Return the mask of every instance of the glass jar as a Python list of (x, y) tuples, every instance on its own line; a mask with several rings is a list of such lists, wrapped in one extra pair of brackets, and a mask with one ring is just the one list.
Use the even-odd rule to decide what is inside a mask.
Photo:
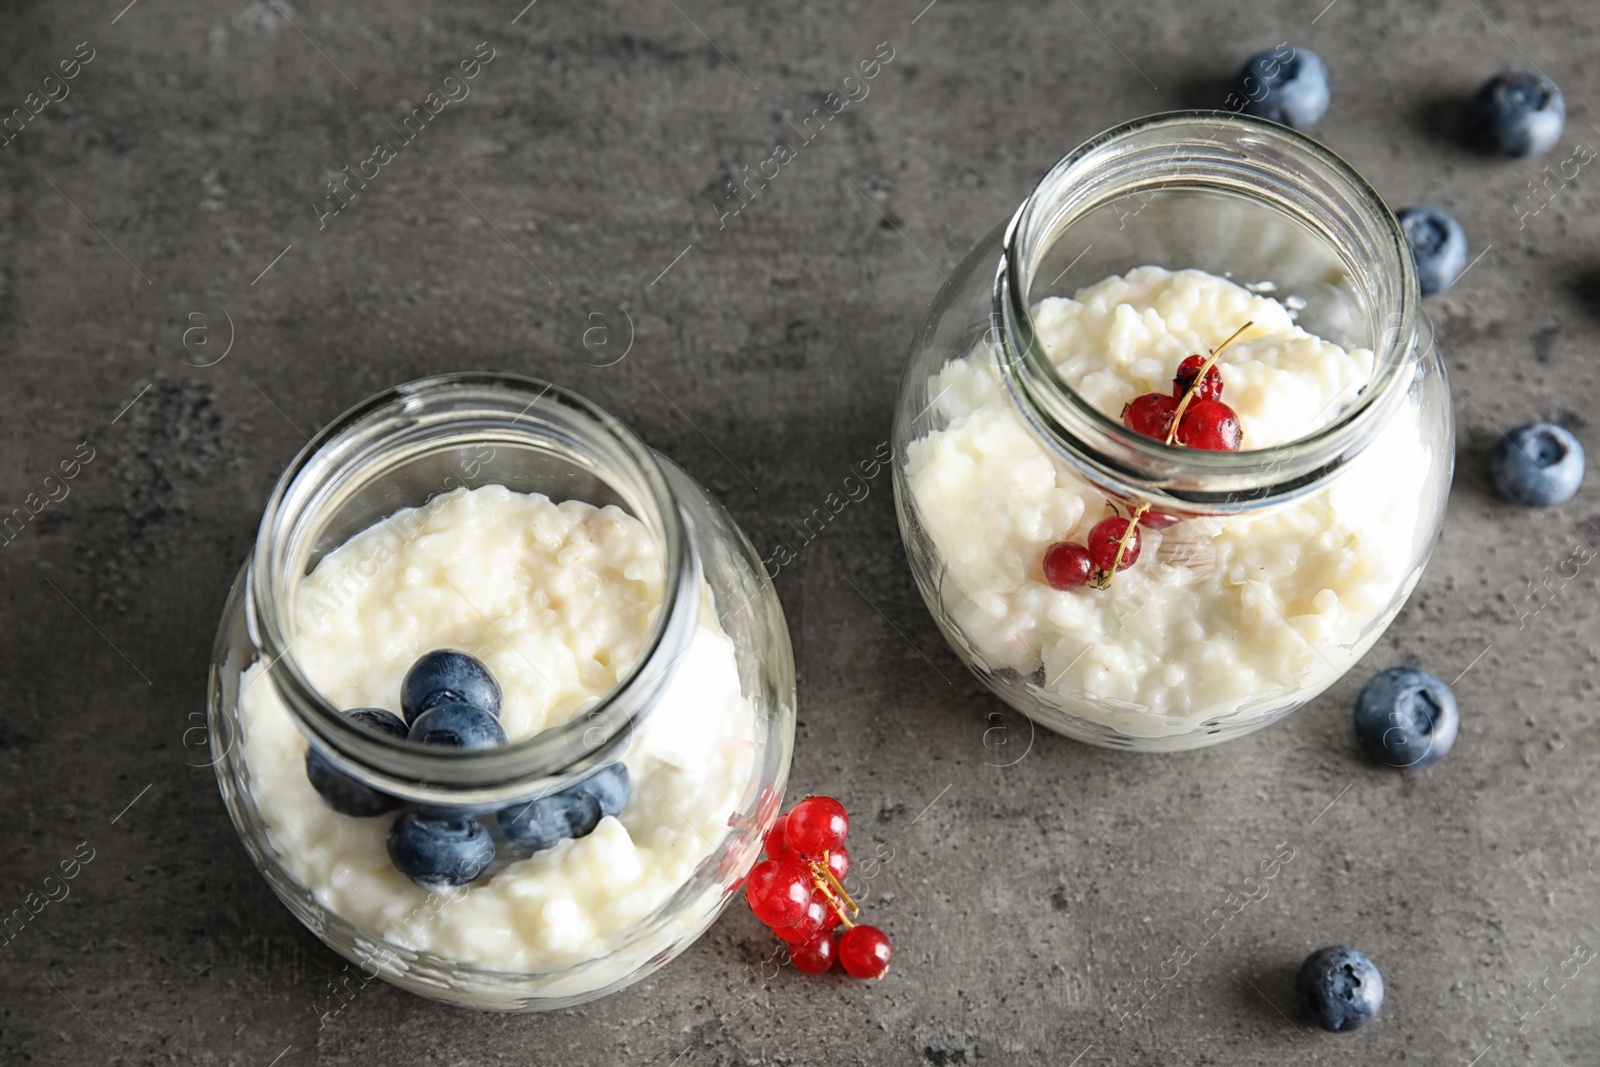
[[(278, 482), (221, 619), (209, 688), (209, 745), (222, 796), (251, 858), (286, 905), (319, 938), (373, 976), (434, 999), (492, 1010), (539, 1010), (578, 1004), (616, 991), (665, 965), (710, 926), (754, 862), (778, 809), (792, 753), (795, 707), (794, 661), (781, 607), (750, 543), (706, 490), (604, 411), (560, 388), (513, 375), (457, 374), (416, 381), (377, 395), (340, 417), (306, 446)], [(612, 664), (616, 684), (522, 739), (511, 726), (512, 688), (503, 711), (511, 743), (483, 750), (443, 748), (385, 736), (348, 718), (315, 680), (330, 660), (359, 660), (352, 684), (374, 688), (369, 703), (399, 712), (399, 679), (416, 651), (396, 652), (444, 610), (415, 609), (473, 591), (474, 611), (529, 564), (492, 552), (450, 554), (433, 519), (493, 486), (491, 501), (581, 501), (602, 511), (562, 506), (632, 532), (626, 574), (659, 579), (659, 602), (636, 614), (637, 658)], [(385, 844), (395, 814), (360, 819), (334, 811), (306, 779), (307, 746), (339, 772), (415, 811), (478, 816), (498, 845), (493, 865), (464, 887), (425, 889), (394, 871)], [(509, 846), (491, 813), (565, 789), (615, 761), (628, 767), (632, 793), (622, 811), (579, 839), (531, 854)], [(537, 619), (554, 596), (583, 597), (585, 631), (604, 635), (618, 626), (591, 587), (549, 593), (573, 568), (565, 566), (505, 607), (480, 610), (507, 675), (529, 668), (566, 686), (546, 635), (516, 629), (524, 606)], [(553, 508), (533, 523), (467, 517), (494, 537), (544, 538)], [(335, 631), (318, 628), (342, 604), (357, 604), (367, 631), (334, 614)], [(573, 656), (576, 671), (600, 670), (604, 641)], [(376, 528), (386, 550), (334, 555)], [(608, 550), (598, 532), (592, 541), (569, 540), (561, 554)], [(408, 590), (405, 602), (367, 603), (391, 588)]]
[[(1421, 309), (1413, 261), (1397, 220), (1370, 186), (1330, 150), (1288, 128), (1231, 113), (1179, 112), (1142, 118), (1089, 139), (1054, 166), (1013, 216), (976, 247), (945, 284), (910, 352), (896, 408), (894, 482), (900, 528), (917, 585), (951, 647), (997, 695), (1043, 725), (1088, 743), (1168, 752), (1214, 744), (1260, 728), (1316, 697), (1359, 659), (1394, 618), (1415, 585), (1439, 532), (1453, 467), (1453, 421), (1445, 373)], [(1203, 272), (1239, 283), (1227, 305), (1266, 307), (1286, 331), (1298, 327), (1369, 361), (1366, 381), (1324, 406), (1325, 417), (1292, 421), (1288, 439), (1232, 452), (1186, 448), (1136, 433), (1086, 398), (1081, 366), (1070, 385), (1048, 350), (1083, 355), (1086, 335), (1065, 337), (1061, 324), (1090, 305), (1058, 303), (1095, 281), (1146, 266)], [(1144, 555), (1102, 588), (1054, 589), (1043, 577), (1041, 558), (1053, 541), (1080, 541), (1099, 516), (1139, 514)], [(1236, 325), (1197, 335), (1179, 328), (1206, 309), (1173, 305), (1162, 323), (1123, 307), (1106, 340), (1169, 329), (1166, 374), (1183, 356), (1173, 338), (1186, 337), (1202, 355)]]

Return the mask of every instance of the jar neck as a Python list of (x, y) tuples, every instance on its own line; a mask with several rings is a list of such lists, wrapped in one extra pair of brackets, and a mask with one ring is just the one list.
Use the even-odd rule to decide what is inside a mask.
[[(549, 792), (620, 756), (655, 703), (696, 630), (702, 573), (688, 518), (676, 500), (651, 449), (614, 417), (572, 393), (541, 381), (509, 375), (472, 373), (425, 378), (384, 392), (351, 409), (319, 433), (281, 475), (263, 515), (248, 573), (246, 605), (252, 637), (269, 667), (271, 684), (299, 727), (336, 767), (374, 787), (412, 802), (443, 807), (489, 807)], [(298, 643), (317, 639), (297, 627), (299, 597), (313, 595), (304, 579), (325, 556), (371, 525), (457, 489), (487, 485), (620, 506), (646, 527), (662, 556), (663, 600), (638, 660), (607, 696), (576, 718), (505, 746), (483, 750), (443, 749), (383, 736), (349, 719), (308, 678), (296, 653)]]
[[(1116, 127), (1081, 145), (1052, 168), (1010, 221), (992, 293), (996, 360), (1023, 415), (1057, 455), (1110, 494), (1171, 509), (1229, 513), (1265, 508), (1310, 493), (1365, 447), (1400, 406), (1425, 350), (1418, 285), (1409, 248), (1394, 216), (1366, 181), (1324, 146), (1286, 127), (1230, 113), (1173, 111)], [(1277, 281), (1275, 271), (1309, 259), (1348, 304), (1349, 339), (1375, 354), (1373, 377), (1359, 395), (1329, 423), (1290, 443), (1242, 452), (1208, 451), (1172, 446), (1127, 429), (1098, 410), (1062, 380), (1037, 337), (1031, 309), (1052, 288), (1056, 265), (1081, 246), (1088, 255), (1096, 240), (1115, 249), (1101, 253), (1079, 277), (1092, 276), (1098, 263), (1110, 260), (1112, 273), (1151, 263), (1173, 269), (1195, 267), (1252, 281)], [(1295, 257), (1265, 255), (1241, 233), (1229, 234), (1224, 213), (1266, 221), (1304, 243)], [(1174, 194), (1187, 197), (1181, 226), (1166, 225), (1158, 210), (1124, 233), (1130, 215), (1116, 204), (1143, 206)], [(1095, 223), (1110, 211), (1117, 215), (1117, 233)]]

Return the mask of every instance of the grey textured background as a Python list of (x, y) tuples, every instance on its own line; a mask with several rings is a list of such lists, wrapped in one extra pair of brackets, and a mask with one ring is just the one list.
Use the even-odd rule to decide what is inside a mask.
[[(0, 151), (1, 512), (20, 505), (84, 441), (95, 458), (1, 554), (0, 713), (0, 909), (11, 911), (85, 840), (93, 861), (0, 952), (0, 1062), (40, 1064), (969, 1064), (1596, 1063), (1600, 966), (1555, 978), (1581, 938), (1599, 950), (1595, 570), (1527, 590), (1600, 536), (1595, 480), (1568, 506), (1533, 514), (1494, 500), (1483, 467), (1499, 427), (1556, 415), (1594, 445), (1600, 305), (1596, 170), (1587, 167), (1535, 216), (1526, 182), (1596, 143), (1597, 17), (1589, 0), (1516, 5), (1505, 0), (982, 3), (970, 0), (718, 5), (707, 0), (438, 2), (10, 3), (0, 15), (0, 108), (7, 113), (83, 40), (96, 52), (70, 89)], [(854, 813), (857, 864), (879, 854), (865, 904), (898, 948), (891, 976), (869, 985), (764, 967), (772, 943), (740, 908), (662, 974), (602, 1003), (553, 1015), (485, 1018), (372, 984), (320, 1027), (341, 964), (279, 906), (238, 845), (195, 739), (214, 622), (271, 484), (308, 433), (376, 389), (431, 372), (487, 366), (556, 379), (605, 404), (712, 488), (765, 551), (885, 439), (903, 352), (941, 278), (1083, 136), (1142, 113), (1216, 101), (1243, 56), (1284, 39), (1320, 52), (1334, 74), (1334, 106), (1319, 131), (1396, 205), (1439, 201), (1460, 213), (1480, 258), (1452, 294), (1429, 302), (1452, 372), (1461, 434), (1458, 476), (1438, 553), (1407, 610), (1357, 673), (1411, 661), (1457, 681), (1465, 722), (1455, 753), (1431, 771), (1402, 776), (1361, 759), (1347, 725), (1355, 677), (1286, 722), (1224, 748), (1167, 758), (1111, 754), (1029, 731), (967, 677), (940, 641), (908, 578), (885, 474), (777, 579), (797, 647), (802, 711), (793, 787), (839, 795)], [(1497, 68), (1533, 63), (1564, 85), (1571, 114), (1560, 148), (1538, 162), (1492, 163), (1445, 137), (1454, 105)], [(1353, 1037), (1310, 1033), (1291, 1007), (1289, 977), (1309, 949), (1344, 941), (1376, 958), (1390, 988), (1382, 1019)], [(321, 232), (312, 209), (326, 177), (357, 160), (482, 40), (497, 52), (470, 89)], [(870, 90), (722, 229), (715, 187), (771, 154), (774, 142), (884, 40), (896, 53)], [(1282, 842), (1295, 857), (1136, 1017), (1134, 989)]]

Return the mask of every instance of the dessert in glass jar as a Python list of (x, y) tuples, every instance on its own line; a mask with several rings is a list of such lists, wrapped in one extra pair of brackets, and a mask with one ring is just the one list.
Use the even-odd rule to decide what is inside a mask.
[(780, 606), (751, 546), (712, 497), (605, 412), (554, 386), (505, 375), (465, 374), (416, 381), (373, 398), (324, 429), (281, 477), (223, 617), (212, 674), (209, 726), (216, 773), (228, 808), (252, 858), (281, 898), (312, 931), (371, 975), (434, 998), (485, 1009), (528, 1010), (572, 1005), (614, 991), (660, 968), (712, 923), (751, 864), (776, 813), (793, 743), (793, 660)]
[(1089, 140), (1054, 166), (1010, 221), (989, 235), (951, 277), (911, 350), (896, 411), (894, 476), (901, 529), (919, 588), (952, 647), (993, 691), (1043, 725), (1093, 744), (1170, 751), (1216, 743), (1271, 723), (1326, 689), (1375, 642), (1413, 589), (1439, 532), (1453, 466), (1453, 425), (1444, 370), (1421, 312), (1414, 266), (1396, 219), (1366, 182), (1327, 149), (1288, 128), (1231, 114), (1188, 112), (1143, 118)]

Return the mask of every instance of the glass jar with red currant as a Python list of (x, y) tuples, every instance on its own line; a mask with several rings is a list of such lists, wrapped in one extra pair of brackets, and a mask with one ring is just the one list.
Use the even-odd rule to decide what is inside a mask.
[(1178, 750), (1214, 744), (1269, 724), (1324, 691), (1373, 645), (1413, 590), (1437, 537), (1453, 471), (1454, 431), (1445, 372), (1422, 309), (1414, 264), (1396, 218), (1366, 181), (1324, 146), (1286, 127), (1227, 113), (1177, 112), (1140, 119), (1097, 136), (1065, 156), (951, 276), (911, 348), (896, 409), (894, 481), (901, 530), (919, 589), (949, 643), (994, 692), (1041, 724), (1089, 743), (1143, 750)]

